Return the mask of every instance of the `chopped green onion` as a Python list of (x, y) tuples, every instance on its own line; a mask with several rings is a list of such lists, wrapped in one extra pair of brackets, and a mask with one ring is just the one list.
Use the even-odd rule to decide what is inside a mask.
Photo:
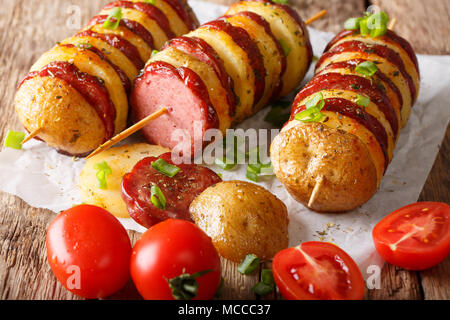
[(96, 175), (98, 182), (98, 187), (101, 189), (107, 189), (107, 176), (111, 174), (112, 174), (112, 170), (105, 160), (104, 162), (97, 163), (94, 167), (97, 171)]
[(360, 31), (361, 35), (368, 35), (370, 32), (369, 28), (368, 30), (367, 22), (367, 18), (365, 18), (360, 21)]
[(280, 4), (287, 5), (289, 4), (289, 0), (272, 0), (272, 2)]
[(355, 70), (356, 72), (365, 76), (371, 76), (375, 74), (378, 70), (378, 68), (376, 64), (370, 61), (366, 61), (362, 62), (355, 67)]
[(236, 163), (232, 160), (227, 157), (222, 157), (224, 158), (217, 158), (215, 159), (215, 163), (216, 165), (224, 170), (230, 170), (236, 166)]
[(272, 271), (271, 269), (262, 269), (261, 272), (261, 278), (262, 282), (268, 285), (275, 285), (275, 284)]
[(347, 30), (355, 30), (359, 29), (360, 25), (360, 20), (361, 22), (362, 18), (350, 18), (346, 20), (344, 24), (344, 28)]
[(23, 132), (19, 132), (8, 130), (7, 134), (4, 141), (4, 146), (7, 147), (20, 150), (21, 148), (22, 150), (22, 142), (25, 138), (26, 134)]
[(370, 103), (370, 99), (368, 97), (357, 94), (357, 99), (356, 103), (361, 106), (366, 107), (368, 107)]
[(290, 46), (282, 39), (280, 39), (279, 42), (283, 51), (286, 57), (287, 56), (288, 56), (291, 50)]
[(153, 58), (153, 56), (157, 54), (159, 51), (155, 49), (153, 50), (152, 50), (151, 54), (151, 58)]
[(80, 49), (91, 49), (92, 47), (92, 45), (91, 44), (86, 42), (87, 43), (76, 43), (75, 46)]
[(260, 164), (248, 164), (247, 171), (249, 171), (256, 174), (260, 174), (261, 173), (261, 169), (262, 165)]
[(306, 108), (309, 109), (313, 107), (319, 106), (318, 105), (322, 100), (323, 102), (323, 94), (320, 92), (319, 92), (312, 98), (305, 103)]
[(385, 34), (387, 31), (387, 25), (383, 25), (378, 28), (371, 30), (370, 35), (372, 37), (377, 37), (385, 35)]
[(159, 209), (164, 210), (165, 210), (166, 204), (166, 199), (160, 188), (156, 185), (153, 185), (151, 188), (151, 201), (153, 205)]
[(275, 288), (275, 284), (272, 271), (271, 269), (262, 269), (261, 274), (261, 282), (258, 282), (252, 289), (257, 295), (262, 296), (266, 295), (274, 291)]
[(261, 168), (261, 172), (260, 175), (265, 175), (267, 176), (274, 175), (273, 169), (274, 169), (271, 162), (270, 162), (266, 164), (262, 164)]
[(122, 18), (122, 11), (120, 7), (114, 7), (111, 11), (106, 20), (103, 24), (103, 28), (108, 29), (114, 30), (117, 29), (120, 23), (120, 21)]
[(325, 118), (325, 115), (321, 113), (319, 109), (315, 107), (313, 107), (296, 114), (295, 116), (295, 120), (303, 122), (319, 122)]
[(153, 162), (152, 163), (152, 167), (158, 171), (162, 173), (171, 178), (175, 176), (180, 170), (180, 168), (176, 166), (172, 165), (168, 163), (164, 160), (160, 158)]
[(260, 296), (263, 296), (268, 294), (274, 291), (274, 287), (266, 284), (262, 282), (259, 282), (255, 285), (254, 285), (252, 289), (254, 293)]
[(154, 5), (156, 4), (156, 0), (144, 0), (144, 2)]
[(252, 171), (248, 170), (248, 168), (247, 166), (246, 178), (254, 182), (258, 182), (258, 174)]
[(256, 255), (252, 254), (248, 254), (241, 263), (238, 267), (237, 270), (242, 274), (247, 275), (251, 273), (257, 269), (259, 265), (260, 261), (260, 260)]

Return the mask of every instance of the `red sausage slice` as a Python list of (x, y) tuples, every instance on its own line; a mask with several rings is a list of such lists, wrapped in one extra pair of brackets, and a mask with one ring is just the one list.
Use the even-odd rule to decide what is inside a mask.
[[(173, 178), (169, 177), (153, 168), (152, 163), (158, 159), (163, 159), (168, 163), (174, 165), (171, 159), (171, 153), (166, 153), (158, 157), (147, 157), (137, 163), (132, 170), (123, 177), (122, 184), (122, 197), (126, 204), (131, 217), (140, 224), (148, 228), (157, 223), (170, 218), (181, 219), (192, 221), (188, 210), (191, 203), (200, 193), (210, 186), (222, 181), (216, 173), (207, 168), (193, 164), (181, 164), (175, 165), (181, 169)], [(166, 205), (165, 210), (159, 209), (152, 204), (151, 199), (151, 189), (152, 185), (156, 185), (160, 188), (166, 199)]]
[(136, 79), (134, 88), (130, 100), (136, 120), (140, 120), (163, 107), (167, 109), (167, 113), (154, 120), (142, 129), (143, 136), (151, 143), (158, 144), (173, 150), (174, 148), (186, 157), (194, 156), (194, 152), (200, 151), (204, 145), (203, 136), (208, 129), (218, 128), (219, 122), (217, 114), (210, 100), (207, 88), (199, 76), (191, 70), (184, 67), (176, 68), (170, 64), (156, 60), (148, 65), (141, 76)]
[(207, 42), (200, 38), (194, 37), (189, 37), (181, 36), (168, 41), (162, 50), (168, 47), (173, 47), (192, 56), (213, 68), (224, 89), (228, 92), (227, 100), (230, 107), (229, 114), (234, 116), (236, 105), (233, 80), (226, 72), (223, 62), (216, 52)]

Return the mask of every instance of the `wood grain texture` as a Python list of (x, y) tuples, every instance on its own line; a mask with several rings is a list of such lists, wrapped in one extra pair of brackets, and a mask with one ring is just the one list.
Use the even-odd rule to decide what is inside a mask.
[[(411, 43), (417, 53), (432, 54), (450, 54), (450, 43), (449, 39), (450, 29), (450, 0), (444, 0), (373, 0), (372, 3), (377, 5), (391, 17), (395, 17), (397, 20), (395, 28), (396, 32), (410, 40)], [(406, 35), (414, 35), (409, 37)]]
[[(21, 0), (14, 1), (0, 0), (1, 7), (0, 16), (0, 40), (2, 44), (0, 48), (0, 108), (2, 115), (0, 119), (0, 138), (2, 142), (7, 129), (21, 130), (22, 127), (14, 113), (12, 102), (17, 84), (26, 73), (33, 62), (57, 41), (75, 33), (77, 29), (68, 27), (68, 19), (73, 16), (73, 10), (80, 10), (80, 28), (108, 1), (75, 0), (67, 1), (37, 0)], [(60, 286), (52, 274), (46, 260), (45, 239), (46, 228), (55, 215), (52, 211), (32, 208), (19, 198), (0, 192), (0, 299), (79, 299)], [(421, 22), (419, 18), (414, 21), (410, 17), (418, 17), (434, 9), (434, 13), (422, 20), (432, 17), (432, 24), (447, 23), (450, 19), (448, 1), (444, 4), (428, 5), (431, 9), (426, 7), (417, 0), (403, 1), (399, 0), (393, 1), (375, 0), (377, 4), (397, 18), (396, 30), (404, 37), (411, 40), (417, 51), (437, 54), (448, 53), (448, 29), (440, 29)], [(432, 269), (418, 273), (406, 271), (387, 265), (383, 268), (382, 289), (366, 291), (366, 299), (450, 299), (450, 258), (443, 263)], [(365, 1), (354, 0), (348, 1), (328, 0), (290, 0), (303, 17), (307, 18), (325, 7), (330, 13), (323, 19), (314, 23), (313, 27), (323, 30), (337, 32), (348, 17), (358, 15), (363, 11)], [(447, 133), (436, 161), (420, 197), (421, 200), (428, 200), (450, 202), (449, 156), (450, 152), (450, 128), (447, 128)], [(223, 275), (226, 281), (220, 299), (260, 299), (253, 294), (251, 288), (259, 279), (259, 272), (251, 276), (241, 276), (236, 269), (236, 264), (222, 259)], [(126, 287), (110, 298), (118, 299), (138, 299), (139, 295), (130, 280)], [(133, 243), (138, 239), (139, 234), (135, 232), (128, 232)], [(261, 299), (280, 298), (279, 292)], [(213, 0), (218, 3), (229, 3), (234, 1), (224, 0)]]

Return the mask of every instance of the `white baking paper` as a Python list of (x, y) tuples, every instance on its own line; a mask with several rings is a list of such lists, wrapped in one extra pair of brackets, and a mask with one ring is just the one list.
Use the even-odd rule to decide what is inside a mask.
[[(259, 184), (270, 190), (285, 203), (288, 209), (290, 221), (289, 228), (290, 244), (295, 245), (305, 241), (314, 240), (329, 241), (338, 245), (350, 254), (358, 264), (365, 278), (373, 271), (367, 267), (373, 265), (382, 266), (383, 262), (374, 249), (371, 234), (371, 230), (380, 219), (397, 208), (416, 201), (434, 161), (450, 117), (450, 56), (440, 56), (418, 55), (421, 74), (421, 86), (418, 100), (413, 109), (408, 125), (402, 130), (395, 152), (394, 158), (387, 171), (377, 194), (367, 203), (358, 209), (346, 214), (319, 214), (311, 211), (292, 199), (279, 181), (274, 178), (265, 178)], [(84, 163), (82, 159), (77, 160), (61, 155), (41, 142), (31, 141), (21, 150), (5, 148), (0, 152), (0, 190), (18, 196), (32, 206), (59, 212), (81, 202), (77, 187), (78, 177)], [(226, 7), (199, 1), (189, 1), (202, 23), (216, 18), (225, 12)], [(309, 28), (312, 43), (315, 55), (320, 56), (327, 42), (332, 38), (333, 34), (319, 31)], [(240, 125), (241, 128), (271, 128), (263, 119), (270, 108), (266, 108)], [(245, 180), (246, 167), (243, 165), (235, 170), (222, 172), (217, 167), (213, 168), (216, 172), (221, 172), (224, 180), (240, 179)], [(131, 219), (120, 219), (126, 228), (141, 231), (146, 230)], [(304, 83), (313, 77), (311, 67)]]

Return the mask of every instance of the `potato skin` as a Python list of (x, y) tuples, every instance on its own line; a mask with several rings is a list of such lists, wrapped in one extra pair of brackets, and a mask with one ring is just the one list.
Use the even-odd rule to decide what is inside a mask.
[(38, 137), (44, 140), (50, 146), (55, 148), (64, 153), (75, 155), (83, 155), (93, 150), (104, 141), (105, 133), (105, 126), (95, 110), (84, 98), (79, 92), (74, 89), (61, 79), (48, 77), (35, 77), (24, 82), (17, 92), (15, 98), (15, 109), (20, 120), (28, 131), (31, 132), (39, 128), (45, 128), (39, 133)]
[[(117, 217), (122, 218), (129, 218), (129, 214), (125, 203), (122, 198), (121, 191), (121, 184), (123, 176), (127, 173), (131, 171), (135, 164), (146, 157), (157, 156), (170, 150), (157, 145), (152, 145), (145, 143), (136, 143), (138, 144), (125, 145), (109, 149), (88, 159), (81, 172), (78, 183), (82, 202), (98, 206), (104, 208)], [(102, 189), (98, 188), (98, 182), (96, 176), (97, 171), (95, 165), (105, 160), (112, 170), (112, 174), (107, 176), (107, 189)]]
[(242, 181), (224, 181), (210, 187), (205, 190), (191, 203), (189, 211), (196, 224), (212, 238), (213, 243), (221, 256), (235, 262), (241, 262), (247, 254), (254, 254), (261, 259), (270, 259), (278, 252), (288, 246), (288, 222), (287, 209), (283, 202), (267, 190), (258, 185)]
[(293, 198), (307, 206), (315, 185), (318, 181), (322, 180), (316, 199), (309, 208), (319, 212), (344, 212), (358, 207), (370, 199), (377, 190), (377, 178), (375, 166), (365, 145), (355, 136), (338, 129), (331, 128), (319, 123), (304, 124), (300, 123), (282, 132), (272, 141), (270, 154), (276, 176), (284, 185)]

